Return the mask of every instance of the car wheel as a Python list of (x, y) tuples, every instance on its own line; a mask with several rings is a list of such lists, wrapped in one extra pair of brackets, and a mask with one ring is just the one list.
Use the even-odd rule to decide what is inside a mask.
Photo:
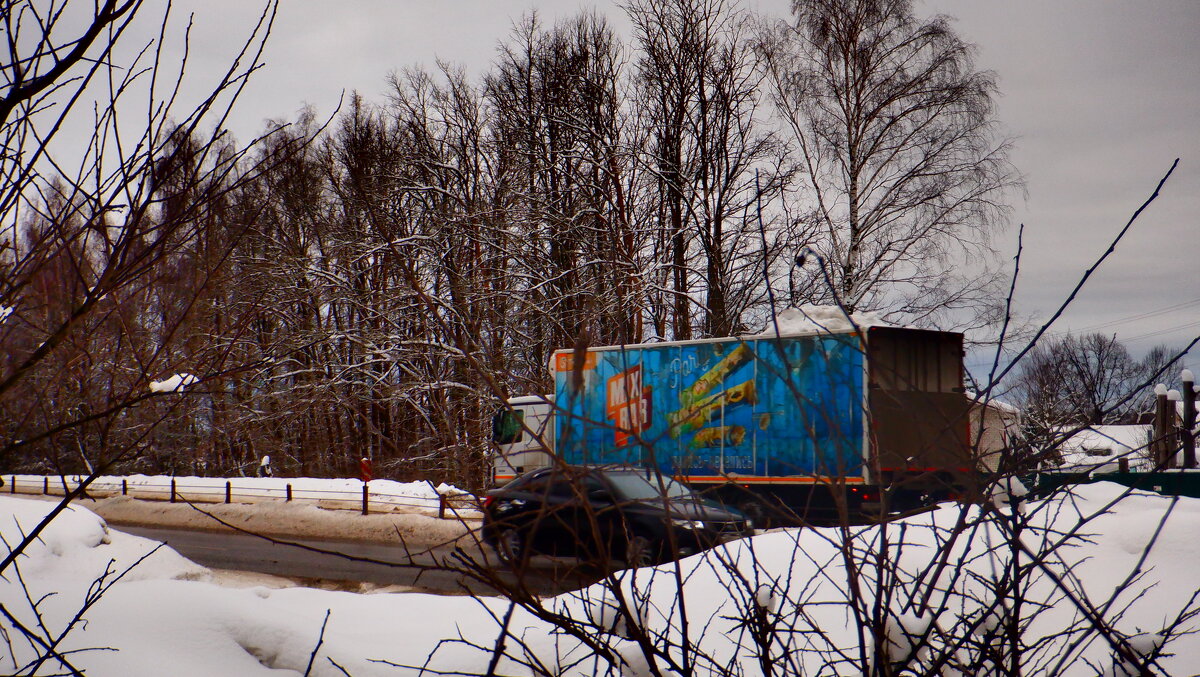
[(624, 560), (626, 565), (631, 568), (640, 568), (658, 564), (660, 559), (658, 549), (652, 541), (643, 535), (635, 534), (629, 538), (626, 544)]
[(525, 555), (524, 537), (516, 530), (512, 528), (503, 528), (496, 536), (494, 547), (498, 556), (502, 563), (510, 567), (515, 567), (520, 565)]

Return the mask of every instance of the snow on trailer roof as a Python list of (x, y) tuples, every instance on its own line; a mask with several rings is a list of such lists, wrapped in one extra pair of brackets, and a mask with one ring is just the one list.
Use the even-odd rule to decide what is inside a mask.
[(857, 311), (848, 315), (841, 307), (808, 304), (798, 307), (787, 308), (777, 314), (773, 321), (769, 321), (765, 330), (752, 336), (757, 338), (764, 337), (843, 333), (876, 326), (901, 327), (887, 321), (878, 313), (867, 311)]

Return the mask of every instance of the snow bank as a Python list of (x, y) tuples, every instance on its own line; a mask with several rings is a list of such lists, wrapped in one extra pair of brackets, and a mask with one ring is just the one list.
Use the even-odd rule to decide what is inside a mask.
[[(73, 623), (76, 613), (96, 598), (96, 591), (117, 581), (124, 585), (140, 581), (205, 580), (209, 571), (157, 542), (109, 530), (102, 519), (84, 508), (67, 507), (22, 552), (0, 578), (0, 603), (27, 628), (46, 627), (49, 634), (56, 636), (74, 626), (62, 649), (68, 651), (74, 648), (73, 635), (93, 622), (93, 616), (85, 615), (83, 624)], [(7, 557), (58, 503), (0, 496), (0, 554)], [(0, 674), (12, 674), (37, 655), (6, 620), (0, 625), (12, 640), (6, 655), (0, 651)]]
[(853, 312), (848, 319), (845, 312), (839, 306), (824, 306), (807, 304), (799, 307), (788, 308), (778, 313), (775, 322), (769, 321), (765, 330), (753, 336), (760, 337), (767, 337), (812, 334), (817, 333), (839, 333), (853, 331), (855, 325), (861, 328), (875, 326), (892, 326), (878, 313), (866, 311)]
[[(159, 543), (109, 530), (104, 520), (89, 510), (76, 506), (69, 506), (53, 519), (16, 561), (16, 569), (32, 581), (50, 580), (57, 583), (74, 581), (81, 576), (88, 577), (108, 567), (119, 573), (146, 558), (127, 575), (127, 579), (150, 578), (202, 578), (208, 570), (187, 560), (168, 548), (162, 548), (150, 555)], [(6, 556), (36, 527), (58, 503), (23, 499), (0, 495), (0, 537), (3, 541), (2, 553)]]
[[(65, 650), (112, 647), (69, 655), (74, 667), (98, 675), (158, 675), (168, 666), (174, 675), (303, 673), (328, 618), (312, 675), (415, 675), (423, 665), (433, 674), (482, 674), (488, 670), (491, 652), (510, 603), (498, 598), (475, 599), (412, 593), (366, 595), (305, 589), (225, 589), (198, 580), (176, 559), (177, 566), (158, 566), (148, 575), (123, 579), (98, 600), (62, 645)], [(677, 657), (684, 626), (700, 671), (717, 667), (761, 674), (748, 619), (766, 619), (775, 629), (772, 658), (779, 673), (852, 674), (860, 643), (838, 529), (777, 530), (680, 561), (683, 589), (679, 591), (674, 564), (621, 573), (618, 587), (657, 645)], [(1044, 551), (1076, 530), (1082, 537), (1050, 552), (1045, 565), (1058, 576), (1035, 575), (1029, 579), (1025, 655), (1030, 674), (1093, 675), (1113, 664), (1109, 645), (1093, 635), (1059, 636), (1063, 630), (1086, 628), (1078, 608), (1063, 598), (1064, 588), (1086, 597), (1097, 607), (1121, 611), (1106, 616), (1120, 632), (1133, 637), (1165, 627), (1187, 608), (1194, 584), (1194, 563), (1200, 556), (1200, 500), (1133, 493), (1110, 483), (1098, 483), (1021, 508), (1031, 521), (1020, 537), (1029, 552)], [(985, 519), (980, 507), (947, 506), (891, 525), (851, 529), (849, 544), (861, 568), (860, 608), (871, 609), (876, 561), (896, 562), (900, 572), (887, 603), (895, 610), (887, 631), (895, 655), (925, 632), (951, 640), (984, 641), (1003, 611), (991, 589), (1012, 570), (1003, 545), (1008, 537), (994, 511)], [(580, 639), (601, 641), (629, 661), (625, 674), (646, 674), (645, 661), (611, 609), (617, 603), (612, 591), (599, 584), (546, 601), (547, 607), (587, 624), (580, 635), (558, 632), (528, 612), (516, 608), (507, 622), (509, 651), (555, 674), (594, 675), (608, 668)], [(102, 521), (81, 510), (72, 512), (25, 561), (22, 571), (38, 590), (60, 592), (44, 611), (49, 628), (62, 628), (90, 581), (104, 573), (108, 557), (125, 564), (146, 550), (137, 540), (106, 539)], [(1157, 667), (1165, 674), (1190, 674), (1200, 662), (1200, 635), (1184, 633), (1168, 643)], [(47, 506), (6, 499), (0, 505), (9, 523), (32, 520)], [(10, 609), (29, 606), (12, 575), (0, 590), (0, 602)], [(496, 666), (496, 674), (532, 674), (529, 666), (507, 658)], [(878, 561), (871, 553), (887, 536), (889, 556)], [(1197, 630), (1197, 619), (1191, 616), (1178, 630)], [(927, 599), (943, 611), (935, 615), (921, 605)], [(963, 674), (944, 665), (938, 674)], [(0, 658), (0, 672), (15, 667)], [(26, 645), (14, 642), (23, 661)]]
[[(1046, 552), (1046, 568), (1061, 578), (1057, 581), (1039, 571), (1028, 579), (1027, 599), (1046, 607), (1027, 609), (1025, 664), (1042, 666), (1029, 674), (1096, 675), (1095, 665), (1112, 665), (1109, 644), (1097, 635), (1067, 635), (1091, 626), (1065, 594), (1064, 589), (1100, 608), (1123, 610), (1105, 617), (1125, 637), (1152, 633), (1182, 617), (1182, 630), (1195, 631), (1200, 625), (1193, 614), (1194, 562), (1199, 555), (1200, 500), (1133, 492), (1113, 483), (1096, 483), (1032, 505), (1005, 497), (1000, 510), (1028, 512), (1031, 526), (1021, 538), (1029, 552)], [(715, 666), (733, 665), (749, 674), (758, 674), (757, 649), (749, 631), (764, 585), (774, 592), (765, 606), (778, 630), (775, 651), (790, 662), (777, 666), (780, 673), (841, 674), (853, 673), (859, 642), (841, 539), (833, 529), (779, 530), (684, 560), (682, 602), (678, 601), (671, 566), (635, 572), (623, 580), (626, 600), (645, 600), (643, 611), (653, 632), (674, 646), (680, 647), (681, 609), (688, 610), (690, 638)], [(895, 562), (899, 571), (889, 601), (896, 634), (929, 631), (935, 643), (975, 635), (975, 642), (989, 642), (985, 629), (998, 624), (995, 589), (1010, 570), (1011, 558), (1004, 545), (1010, 536), (996, 519), (981, 519), (980, 508), (948, 505), (929, 513), (884, 526), (855, 529), (850, 542), (860, 567), (859, 610), (873, 608), (873, 581), (880, 578), (874, 553), (888, 541), (887, 562)], [(1164, 674), (1190, 674), (1200, 662), (1200, 638), (1186, 632), (1175, 637), (1158, 663)], [(581, 619), (605, 592), (598, 586), (558, 598), (558, 610)], [(966, 509), (968, 527), (950, 547), (944, 546)], [(579, 650), (558, 642), (555, 656)], [(1013, 499), (1024, 492), (1015, 484), (1009, 488)], [(921, 610), (926, 592), (932, 607)], [(965, 674), (945, 668), (939, 674)], [(954, 563), (939, 569), (938, 561)]]
[[(363, 482), (358, 478), (254, 477), (216, 478), (212, 477), (145, 475), (133, 475), (125, 477), (111, 476), (100, 477), (92, 485), (96, 487), (120, 488), (123, 479), (130, 488), (169, 488), (173, 479), (177, 487), (219, 489), (222, 493), (228, 480), (234, 489), (250, 494), (256, 493), (284, 496), (288, 485), (292, 487), (293, 497), (314, 499), (331, 498), (355, 498), (361, 496)], [(426, 501), (437, 507), (439, 491), (428, 482), (422, 481), (404, 483), (385, 479), (370, 480), (369, 487), (371, 494)]]

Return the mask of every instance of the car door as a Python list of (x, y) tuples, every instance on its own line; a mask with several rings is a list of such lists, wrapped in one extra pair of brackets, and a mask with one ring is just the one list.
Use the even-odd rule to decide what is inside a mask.
[(545, 513), (538, 531), (538, 546), (545, 552), (591, 560), (609, 558), (612, 529), (611, 521), (620, 519), (611, 497), (611, 491), (595, 472), (584, 469), (569, 469), (557, 474), (546, 493)]
[(538, 497), (538, 514), (534, 516), (535, 521), (530, 536), (534, 549), (543, 553), (564, 556), (572, 556), (576, 554), (575, 541), (575, 533), (578, 521), (579, 507), (578, 493), (574, 486), (574, 477), (569, 473), (557, 471), (549, 476)]
[(611, 559), (617, 554), (613, 545), (624, 541), (615, 540), (616, 535), (623, 538), (622, 516), (618, 500), (608, 483), (604, 481), (599, 473), (589, 473), (580, 478), (578, 484), (582, 490), (574, 516), (575, 524), (574, 529), (580, 557), (601, 561)]

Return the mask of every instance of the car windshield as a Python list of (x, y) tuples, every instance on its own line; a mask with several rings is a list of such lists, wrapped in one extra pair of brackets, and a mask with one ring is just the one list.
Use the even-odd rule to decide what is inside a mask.
[(618, 473), (606, 473), (607, 478), (619, 495), (626, 500), (661, 500), (665, 494), (668, 498), (695, 498), (694, 494), (685, 486), (667, 477), (652, 475), (648, 477), (642, 474), (631, 472), (622, 472)]

